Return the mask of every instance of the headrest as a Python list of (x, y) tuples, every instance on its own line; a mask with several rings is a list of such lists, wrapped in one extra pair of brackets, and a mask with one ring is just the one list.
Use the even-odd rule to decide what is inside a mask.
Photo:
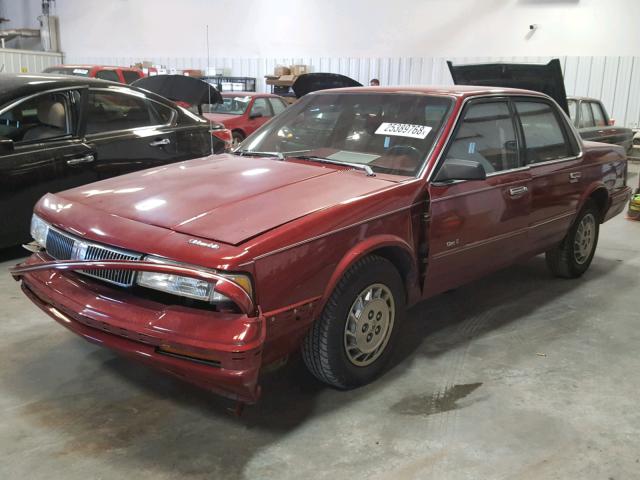
[(65, 129), (65, 110), (64, 106), (61, 102), (57, 102), (50, 99), (43, 99), (38, 103), (37, 112), (39, 121), (47, 125), (62, 129)]

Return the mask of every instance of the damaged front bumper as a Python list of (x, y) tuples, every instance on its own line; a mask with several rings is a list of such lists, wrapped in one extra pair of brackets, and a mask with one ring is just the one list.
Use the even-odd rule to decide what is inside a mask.
[[(260, 393), (258, 381), (266, 332), (265, 319), (243, 288), (227, 278), (195, 268), (138, 261), (52, 261), (45, 253), (35, 253), (24, 263), (16, 266), (10, 271), (16, 280), (22, 280), (22, 290), (41, 309), (61, 324), (86, 339), (165, 371), (208, 390), (243, 403), (256, 403)], [(110, 287), (102, 282), (68, 272), (83, 270), (105, 270), (109, 269), (147, 271), (170, 273), (216, 282), (216, 290), (231, 299), (238, 306), (240, 313), (220, 312), (177, 305), (169, 305), (142, 297), (124, 289)]]

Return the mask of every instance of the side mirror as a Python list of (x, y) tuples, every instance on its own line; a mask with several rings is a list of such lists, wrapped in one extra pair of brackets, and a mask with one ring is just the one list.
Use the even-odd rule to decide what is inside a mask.
[(436, 178), (436, 182), (442, 182), (458, 180), (486, 180), (486, 172), (481, 163), (472, 160), (454, 159), (446, 159)]
[(259, 118), (263, 117), (263, 114), (259, 112), (255, 113), (251, 113), (249, 118), (252, 119)]
[(10, 139), (0, 137), (0, 154), (10, 153), (14, 151), (14, 141)]

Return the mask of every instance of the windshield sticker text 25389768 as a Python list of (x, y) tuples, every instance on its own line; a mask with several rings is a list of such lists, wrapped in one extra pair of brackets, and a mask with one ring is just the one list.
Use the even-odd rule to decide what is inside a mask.
[(398, 136), (421, 139), (425, 139), (432, 129), (432, 128), (428, 126), (409, 124), (384, 122), (376, 129), (375, 134), (382, 135)]

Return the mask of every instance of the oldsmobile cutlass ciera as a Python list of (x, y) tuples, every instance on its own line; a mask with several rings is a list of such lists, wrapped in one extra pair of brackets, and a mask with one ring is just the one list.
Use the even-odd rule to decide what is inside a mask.
[(589, 267), (597, 245), (599, 225), (623, 210), (630, 194), (625, 156), (621, 147), (583, 141), (559, 106), (548, 96), (524, 90), (456, 86), (449, 88), (349, 88), (311, 93), (248, 137), (234, 153), (212, 156), (130, 174), (43, 197), (36, 206), (31, 226), (34, 255), (11, 271), (28, 297), (59, 323), (88, 340), (140, 360), (240, 402), (254, 403), (259, 395), (258, 377), (262, 368), (301, 348), (305, 365), (318, 379), (342, 390), (367, 383), (383, 371), (407, 306), (530, 256), (545, 253), (551, 272), (562, 277), (580, 277)]

